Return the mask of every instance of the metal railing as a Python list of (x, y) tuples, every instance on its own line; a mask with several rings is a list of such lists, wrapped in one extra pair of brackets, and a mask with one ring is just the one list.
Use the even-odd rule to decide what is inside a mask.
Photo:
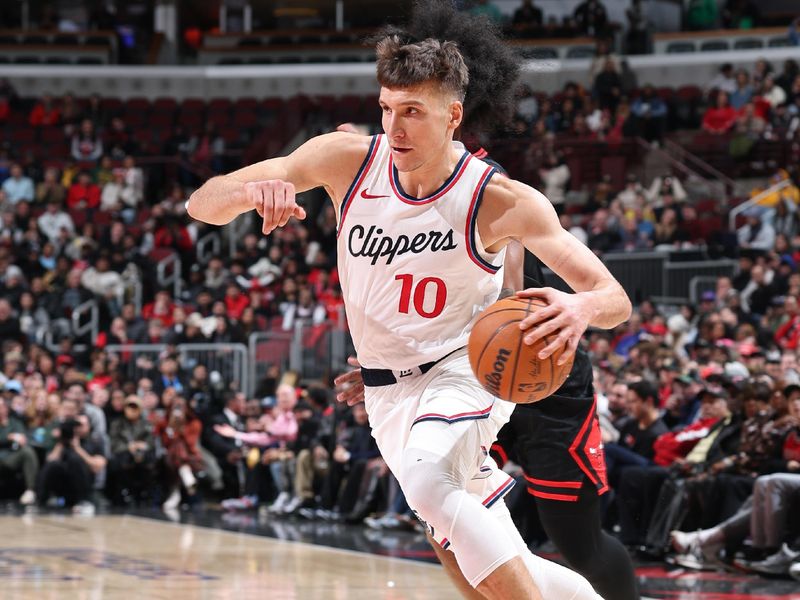
[(759, 203), (761, 200), (769, 195), (780, 191), (791, 184), (791, 179), (784, 179), (756, 195), (756, 196), (737, 206), (730, 211), (729, 216), (729, 227), (731, 231), (736, 231), (736, 217), (751, 207)]
[(356, 355), (350, 334), (340, 318), (339, 322), (329, 321), (320, 325), (298, 322), (291, 331), (279, 329), (251, 334), (248, 341), (250, 360), (250, 379), (256, 389), (260, 382), (267, 374), (271, 367), (277, 367), (281, 372), (289, 370), (299, 373), (303, 379), (325, 379), (348, 368), (347, 357)]
[(172, 285), (173, 291), (172, 296), (176, 299), (179, 295), (181, 290), (182, 276), (182, 263), (177, 253), (173, 253), (166, 256), (157, 263), (157, 281), (160, 287), (165, 288)]
[(196, 246), (196, 255), (198, 263), (202, 265), (207, 265), (211, 258), (215, 256), (221, 256), (222, 241), (220, 235), (217, 231), (211, 231), (199, 239)]
[(664, 141), (664, 151), (669, 154), (674, 156), (677, 160), (686, 163), (690, 163), (695, 171), (699, 172), (704, 178), (719, 181), (723, 186), (723, 191), (729, 195), (735, 194), (737, 186), (736, 182), (732, 179), (708, 163), (671, 140)]
[[(176, 345), (180, 367), (188, 372), (198, 364), (204, 364), (209, 372), (218, 372), (224, 381), (226, 390), (231, 387), (243, 391), (250, 396), (253, 392), (250, 374), (248, 349), (244, 344), (222, 343), (194, 343)], [(129, 379), (136, 380), (142, 377), (150, 377), (157, 373), (158, 360), (167, 349), (168, 344), (131, 344), (129, 345), (109, 345), (105, 347), (106, 352), (118, 355), (120, 359), (120, 367)]]
[(718, 278), (717, 276), (698, 275), (691, 278), (689, 284), (689, 299), (692, 304), (697, 304), (700, 300), (703, 293), (709, 291), (715, 291)]
[[(601, 259), (626, 291), (634, 303), (647, 299), (669, 300), (671, 303), (688, 301), (692, 296), (692, 280), (700, 276), (713, 279), (723, 276), (734, 276), (738, 264), (732, 260), (681, 260), (681, 252), (639, 252), (635, 253), (618, 253), (606, 254)], [(570, 291), (569, 287), (549, 269), (545, 269), (546, 284), (562, 291)]]
[(251, 229), (253, 222), (253, 211), (249, 211), (230, 222), (226, 227), (228, 231), (228, 238), (229, 256), (233, 259), (246, 233)]
[[(90, 343), (94, 343), (99, 331), (99, 309), (97, 301), (93, 299), (81, 304), (74, 309), (71, 314), (72, 331), (75, 336), (80, 337), (89, 334)], [(88, 320), (83, 319), (88, 314)]]

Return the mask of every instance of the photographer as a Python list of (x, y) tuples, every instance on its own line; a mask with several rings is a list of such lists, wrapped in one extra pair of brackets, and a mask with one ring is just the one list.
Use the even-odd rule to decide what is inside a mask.
[(15, 418), (10, 418), (8, 406), (4, 400), (0, 397), (0, 471), (9, 470), (13, 472), (22, 471), (25, 481), (25, 491), (19, 502), (24, 505), (32, 504), (37, 500), (34, 490), (36, 478), (39, 467), (39, 462), (35, 452), (28, 444), (24, 425)]
[(59, 438), (54, 448), (48, 455), (39, 480), (37, 497), (40, 504), (44, 505), (51, 496), (64, 498), (64, 505), (73, 507), (73, 512), (90, 515), (95, 511), (90, 499), (96, 475), (104, 469), (107, 462), (101, 448), (90, 437), (91, 430), (88, 418), (84, 415), (77, 415), (74, 419), (70, 418), (61, 423), (59, 430)]
[(151, 484), (155, 461), (153, 436), (150, 425), (143, 416), (141, 399), (135, 395), (131, 395), (126, 398), (122, 417), (112, 422), (110, 434), (111, 452), (112, 456), (109, 462), (107, 491), (110, 498), (115, 504), (125, 503), (145, 494)]

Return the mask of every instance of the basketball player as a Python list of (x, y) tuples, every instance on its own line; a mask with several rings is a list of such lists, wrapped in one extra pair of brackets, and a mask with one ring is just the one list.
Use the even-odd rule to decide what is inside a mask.
[(504, 248), (512, 239), (521, 242), (578, 292), (570, 295), (552, 290), (526, 290), (527, 296), (547, 299), (549, 306), (520, 322), (527, 344), (552, 335), (539, 355), (544, 360), (560, 347), (567, 347), (561, 362), (573, 354), (587, 325), (610, 329), (628, 318), (631, 308), (627, 295), (595, 255), (562, 228), (549, 200), (533, 189), (507, 178), (495, 177), (495, 168), (452, 146), (453, 133), (461, 124), (469, 72), (455, 44), (431, 39), (408, 45), (391, 35), (376, 45), (377, 67), (384, 134), (368, 137), (339, 132), (314, 137), (288, 156), (267, 160), (206, 182), (186, 203), (190, 216), (207, 223), (224, 224), (254, 208), (262, 218), (264, 235), (306, 213), (296, 202), (295, 193), (323, 186), (333, 201), (339, 217), (338, 264), (350, 328), (366, 388), (365, 402), (373, 432), (384, 459), (397, 477), (409, 503), (444, 550), (450, 547), (467, 582), (487, 598), (597, 599), (597, 595), (582, 576), (531, 554), (515, 527), (502, 498), (514, 483), (488, 458), (488, 449), (515, 406), (485, 392), (472, 374), (465, 348), (473, 318), (500, 295)]
[[(606, 600), (635, 600), (638, 596), (634, 570), (629, 555), (619, 541), (602, 530), (600, 495), (608, 490), (603, 452), (596, 420), (591, 364), (586, 353), (579, 348), (568, 381), (552, 396), (537, 403), (517, 406), (508, 422), (500, 431), (491, 453), (500, 461), (511, 459), (523, 468), (529, 492), (535, 500), (543, 528), (571, 568), (581, 573)], [(503, 124), (514, 104), (513, 90), (519, 69), (518, 60), (498, 36), (492, 35), (485, 20), (457, 12), (446, 1), (416, 1), (409, 24), (403, 29), (389, 29), (383, 32), (412, 40), (431, 38), (452, 40), (457, 43), (470, 72), (462, 129), (473, 135)], [(543, 288), (544, 282), (540, 261), (520, 245), (514, 243), (507, 245), (504, 263), (504, 296), (523, 289), (523, 262), (525, 287)], [(451, 555), (433, 543), (436, 554), (466, 598), (479, 598), (464, 581)], [(337, 379), (337, 383), (350, 387), (338, 396), (349, 403), (361, 400), (360, 372), (356, 370)], [(481, 148), (475, 154), (504, 172)]]

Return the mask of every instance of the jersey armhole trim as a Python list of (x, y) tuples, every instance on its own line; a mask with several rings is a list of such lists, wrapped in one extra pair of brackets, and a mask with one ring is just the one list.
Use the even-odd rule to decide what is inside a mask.
[(473, 194), (467, 216), (467, 221), (465, 230), (467, 251), (472, 261), (485, 271), (491, 274), (495, 274), (499, 270), (500, 266), (494, 265), (483, 258), (478, 250), (475, 240), (476, 236), (477, 220), (478, 211), (482, 201), (485, 189), (491, 178), (498, 171), (489, 165), (484, 172)]
[(369, 149), (341, 204), (339, 221), (337, 229), (337, 238), (341, 232), (347, 212), (352, 202), (354, 196), (370, 169), (376, 155), (379, 144), (380, 134), (372, 136)]

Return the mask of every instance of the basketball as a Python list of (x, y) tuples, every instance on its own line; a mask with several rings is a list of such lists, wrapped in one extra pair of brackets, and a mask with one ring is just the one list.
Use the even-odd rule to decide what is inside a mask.
[(484, 310), (475, 323), (468, 342), (468, 353), (471, 366), (478, 380), (487, 391), (502, 399), (516, 403), (531, 403), (544, 399), (556, 391), (564, 382), (572, 369), (573, 359), (560, 366), (556, 363), (566, 347), (560, 348), (544, 360), (538, 359), (538, 353), (549, 343), (553, 336), (546, 336), (531, 346), (523, 342), (523, 331), (519, 329), (519, 323), (533, 312), (548, 305), (540, 299), (509, 297), (496, 302)]

